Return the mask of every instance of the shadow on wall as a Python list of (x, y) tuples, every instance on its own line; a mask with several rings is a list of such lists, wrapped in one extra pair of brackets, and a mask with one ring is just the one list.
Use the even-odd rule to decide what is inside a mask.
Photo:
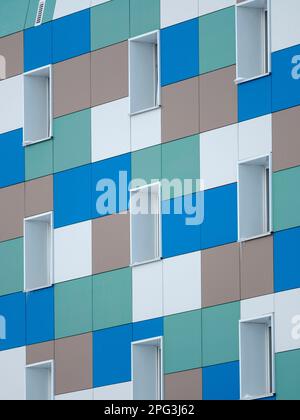
[(6, 338), (6, 319), (2, 316), (0, 316), (0, 340), (5, 340)]
[(4, 56), (0, 55), (0, 80), (2, 80), (6, 79), (6, 58)]

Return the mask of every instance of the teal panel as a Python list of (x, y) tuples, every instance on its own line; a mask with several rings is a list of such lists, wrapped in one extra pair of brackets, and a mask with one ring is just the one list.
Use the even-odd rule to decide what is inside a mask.
[(6, 295), (23, 291), (24, 286), (23, 277), (23, 238), (13, 240), (9, 241), (0, 243), (0, 265), (1, 269), (0, 288), (0, 296)]
[(130, 27), (130, 7), (129, 0), (112, 0), (94, 7), (91, 10), (91, 47), (93, 51), (113, 44), (119, 43), (128, 39), (129, 39)]
[(202, 367), (202, 349), (201, 332), (202, 314), (200, 309), (199, 311), (195, 311), (169, 316), (164, 319), (164, 367), (165, 373), (170, 373), (187, 370), (198, 368)]
[(300, 350), (281, 353), (276, 354), (276, 392), (278, 400), (300, 400)]
[(203, 366), (210, 366), (239, 360), (239, 332), (240, 310), (240, 302), (237, 302), (229, 304), (211, 307), (212, 308), (203, 309), (202, 326), (203, 336), (202, 335), (203, 345)]
[(133, 37), (150, 32), (151, 32), (160, 28), (160, 0), (130, 0), (130, 33), (131, 37)]
[(300, 166), (294, 168), (274, 173), (273, 178), (273, 225), (274, 231), (278, 231), (300, 226), (300, 196), (298, 192), (300, 180)]
[(26, 181), (37, 178), (53, 174), (53, 140), (49, 140), (27, 146), (26, 145), (25, 152), (25, 175)]
[(26, 19), (29, 4), (29, 0), (0, 0), (0, 37), (1, 37), (17, 32), (24, 30)]
[(91, 109), (86, 110), (58, 118), (54, 120), (54, 172), (58, 172), (85, 165), (91, 163)]

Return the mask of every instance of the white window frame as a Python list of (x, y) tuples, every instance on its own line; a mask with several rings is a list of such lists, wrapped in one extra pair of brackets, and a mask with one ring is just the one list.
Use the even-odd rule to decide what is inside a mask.
[[(238, 208), (238, 234), (239, 242), (244, 242), (253, 240), (272, 235), (273, 229), (273, 224), (272, 201), (272, 153), (269, 154), (255, 157), (244, 160), (238, 161), (238, 190), (237, 194)], [(265, 214), (264, 216), (265, 220), (265, 224), (269, 228), (263, 233), (258, 235), (246, 237), (241, 237), (241, 222), (240, 199), (240, 167), (241, 165), (257, 161), (264, 158), (268, 159), (269, 166), (268, 171), (269, 171), (268, 182), (268, 186), (266, 186), (266, 191), (268, 188), (268, 196), (266, 193), (264, 199), (269, 198), (268, 202), (265, 202)]]
[[(132, 116), (138, 115), (152, 111), (161, 108), (161, 62), (160, 58), (161, 54), (160, 39), (160, 31), (153, 31), (148, 33), (140, 35), (136, 37), (129, 39), (128, 57), (129, 67), (129, 115)], [(156, 90), (155, 105), (151, 107), (135, 111), (132, 110), (132, 91), (133, 89), (131, 77), (132, 73), (132, 61), (131, 57), (132, 49), (132, 43), (143, 39), (155, 35), (157, 39), (156, 63), (157, 67), (157, 83)]]
[[(27, 72), (23, 74), (23, 119), (24, 123), (23, 132), (23, 145), (24, 147), (28, 146), (49, 140), (53, 138), (53, 72), (52, 65), (47, 65)], [(47, 101), (48, 103), (48, 115), (49, 119), (48, 123), (49, 125), (48, 130), (48, 134), (46, 137), (31, 141), (33, 140), (26, 139), (26, 109), (27, 103), (26, 105), (25, 90), (25, 78), (43, 71), (48, 69), (49, 73), (49, 85)]]
[(153, 347), (157, 347), (159, 360), (157, 375), (158, 380), (157, 383), (157, 401), (164, 400), (164, 378), (163, 355), (163, 337), (159, 336), (160, 337), (155, 337), (147, 339), (131, 342), (131, 368), (132, 386), (133, 398), (135, 398), (134, 393), (134, 380), (135, 382), (134, 373), (134, 346), (150, 345), (153, 343)]
[[(30, 292), (44, 289), (52, 286), (54, 281), (53, 276), (54, 278), (54, 254), (53, 250), (54, 244), (54, 236), (53, 215), (53, 211), (41, 214), (30, 217), (24, 219), (24, 292)], [(49, 238), (48, 238), (50, 250), (49, 248), (49, 262), (48, 260), (49, 268), (49, 279), (48, 283), (40, 287), (34, 288), (28, 287), (26, 260), (27, 245), (26, 244), (26, 222), (31, 221), (42, 218), (43, 217), (50, 216), (50, 227), (48, 232)]]
[[(274, 314), (272, 313), (253, 318), (240, 320), (239, 325), (239, 347), (240, 369), (240, 400), (256, 400), (273, 397), (276, 393), (276, 387), (275, 364), (275, 331)], [(251, 397), (245, 397), (243, 394), (243, 364), (242, 347), (241, 330), (243, 324), (258, 323), (264, 323), (261, 321), (264, 321), (270, 325), (269, 328), (271, 328), (271, 348), (269, 347), (269, 351), (266, 357), (268, 360), (268, 369), (266, 373), (268, 376), (268, 383), (270, 390), (270, 392), (263, 395), (259, 395)], [(268, 334), (265, 339), (269, 341), (270, 336)]]
[[(252, 77), (246, 77), (240, 76), (239, 69), (239, 41), (238, 20), (239, 22), (238, 14), (238, 10), (243, 7), (246, 7), (255, 2), (259, 1), (261, 0), (246, 0), (236, 5), (235, 11), (236, 29), (236, 78), (235, 83), (240, 84), (265, 77), (271, 74), (272, 70), (272, 62), (271, 29), (271, 0), (266, 0), (267, 4), (267, 8), (265, 8), (265, 12), (267, 12), (268, 16), (267, 22), (268, 26), (265, 30), (265, 35), (267, 30), (268, 41), (266, 46), (266, 36), (263, 37), (262, 41), (261, 41), (264, 45), (264, 62), (266, 67), (264, 71), (260, 74), (256, 75)], [(264, 16), (264, 21), (265, 23), (265, 14)], [(264, 28), (265, 24), (263, 22)]]
[[(161, 191), (161, 182), (149, 184), (133, 189), (130, 189), (130, 266), (133, 267), (139, 266), (155, 262), (160, 261), (162, 257), (162, 231), (161, 233), (162, 225), (162, 214)], [(133, 262), (133, 217), (131, 203), (132, 205), (132, 196), (133, 194), (147, 189), (151, 189), (156, 187), (158, 188), (158, 210), (156, 231), (157, 237), (157, 257), (149, 260), (138, 262)]]
[(43, 368), (50, 368), (51, 372), (50, 379), (51, 382), (50, 387), (50, 397), (49, 401), (53, 401), (55, 399), (55, 395), (54, 374), (54, 362), (53, 360), (49, 360), (47, 361), (43, 361), (38, 363), (27, 365), (25, 367), (25, 391), (26, 399), (28, 402), (28, 387), (27, 380), (28, 370), (38, 368), (36, 369)]

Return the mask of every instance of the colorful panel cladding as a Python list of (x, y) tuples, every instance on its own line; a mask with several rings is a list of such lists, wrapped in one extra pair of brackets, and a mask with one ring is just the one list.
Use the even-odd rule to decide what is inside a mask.
[(0, 0), (0, 400), (259, 400), (300, 400), (300, 201), (297, 184), (300, 178), (300, 51), (299, 0)]

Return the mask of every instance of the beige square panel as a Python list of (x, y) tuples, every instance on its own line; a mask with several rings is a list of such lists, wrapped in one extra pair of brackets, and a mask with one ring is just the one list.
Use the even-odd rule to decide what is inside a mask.
[(130, 221), (129, 214), (117, 214), (93, 220), (92, 225), (92, 264), (93, 274), (97, 274), (114, 270), (130, 266)]
[(79, 336), (58, 340), (55, 343), (55, 394), (58, 395), (90, 389), (93, 387), (93, 353), (92, 334), (85, 334)]
[(53, 95), (54, 105), (54, 117), (58, 117), (85, 109), (91, 107), (91, 81), (90, 54), (87, 54), (53, 65), (53, 87), (54, 91)]
[(0, 189), (0, 212), (1, 216), (0, 221), (0, 242), (5, 241), (23, 236), (24, 203), (24, 184), (19, 184), (6, 188)]
[(200, 133), (237, 123), (238, 118), (237, 113), (237, 88), (235, 83), (236, 73), (236, 66), (230, 66), (230, 67), (205, 74), (200, 77)]
[(124, 42), (93, 52), (91, 60), (92, 88), (92, 107), (120, 99), (128, 96), (129, 92), (128, 83), (128, 42)]
[(174, 84), (167, 86), (162, 89), (162, 142), (167, 142), (172, 140), (184, 138), (199, 133), (199, 78), (192, 78), (179, 83)]

